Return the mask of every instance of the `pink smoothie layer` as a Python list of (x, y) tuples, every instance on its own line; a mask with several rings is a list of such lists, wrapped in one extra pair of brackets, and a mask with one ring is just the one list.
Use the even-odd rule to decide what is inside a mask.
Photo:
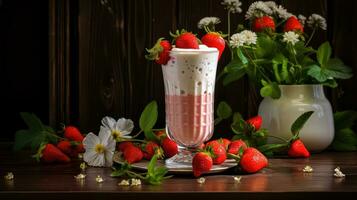
[(207, 140), (212, 136), (213, 130), (213, 104), (214, 102), (213, 95), (209, 94), (205, 94), (201, 95), (166, 95), (166, 120), (169, 132), (169, 137), (181, 145), (188, 147), (196, 147), (201, 144)]

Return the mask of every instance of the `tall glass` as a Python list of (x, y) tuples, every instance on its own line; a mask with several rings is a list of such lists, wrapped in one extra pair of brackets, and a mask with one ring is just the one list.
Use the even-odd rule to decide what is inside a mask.
[(215, 48), (206, 48), (208, 47), (195, 50), (191, 49), (173, 49), (170, 53), (170, 60), (167, 64), (162, 66), (165, 88), (166, 127), (167, 135), (178, 144), (180, 148), (179, 154), (172, 158), (167, 160), (165, 164), (179, 166), (186, 165), (191, 166), (192, 156), (192, 151), (200, 145), (211, 138), (213, 134), (214, 124), (214, 95), (215, 81), (218, 58), (218, 50)]

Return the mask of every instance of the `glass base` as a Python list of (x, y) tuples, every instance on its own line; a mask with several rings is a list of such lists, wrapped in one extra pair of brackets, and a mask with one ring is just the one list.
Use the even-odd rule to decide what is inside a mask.
[(170, 158), (165, 160), (165, 163), (166, 167), (173, 169), (177, 168), (181, 169), (188, 168), (192, 168), (192, 161), (194, 154), (193, 150), (191, 149), (184, 148), (180, 148), (179, 153), (176, 155)]

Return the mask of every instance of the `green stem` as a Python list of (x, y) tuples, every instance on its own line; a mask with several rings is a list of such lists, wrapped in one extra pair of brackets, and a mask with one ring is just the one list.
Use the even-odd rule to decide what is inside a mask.
[(137, 177), (141, 179), (145, 179), (145, 177), (141, 176), (141, 175), (131, 171), (127, 171), (127, 173), (128, 175), (133, 177)]
[(268, 137), (269, 137), (273, 138), (278, 139), (287, 143), (289, 141), (281, 137), (277, 136), (268, 135)]
[(154, 131), (161, 131), (167, 129), (165, 128), (161, 128), (157, 129), (151, 129)]
[(306, 48), (314, 35), (316, 31), (317, 26), (315, 26), (312, 32), (312, 33), (309, 38), (305, 45)]
[(270, 82), (272, 81), (268, 78), (270, 77), (268, 77), (264, 74), (260, 68), (260, 66), (256, 64), (250, 55), (245, 49), (246, 48), (242, 48), (245, 52), (249, 59), (250, 59), (254, 66), (256, 66), (256, 67), (259, 71), (260, 73), (263, 77), (264, 78), (269, 82)]
[(124, 139), (120, 142), (128, 141), (133, 142), (138, 142), (147, 143), (147, 141), (138, 139)]
[(133, 136), (133, 138), (135, 138), (139, 136), (143, 131), (144, 130), (140, 130), (138, 133)]

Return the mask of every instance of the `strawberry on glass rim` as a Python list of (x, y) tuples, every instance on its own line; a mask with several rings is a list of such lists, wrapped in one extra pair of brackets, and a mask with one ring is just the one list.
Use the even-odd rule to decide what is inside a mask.
[(199, 41), (195, 34), (191, 33), (193, 32), (188, 32), (184, 29), (180, 30), (182, 31), (177, 30), (175, 34), (174, 34), (170, 32), (170, 35), (174, 38), (173, 41), (175, 43), (175, 47), (177, 48), (190, 49), (199, 49)]
[(164, 38), (159, 38), (154, 46), (150, 49), (146, 49), (146, 51), (150, 54), (145, 55), (145, 58), (149, 60), (153, 60), (158, 64), (162, 65), (166, 65), (167, 63), (170, 59), (169, 53), (172, 48), (172, 47), (169, 41), (168, 40), (164, 40)]

